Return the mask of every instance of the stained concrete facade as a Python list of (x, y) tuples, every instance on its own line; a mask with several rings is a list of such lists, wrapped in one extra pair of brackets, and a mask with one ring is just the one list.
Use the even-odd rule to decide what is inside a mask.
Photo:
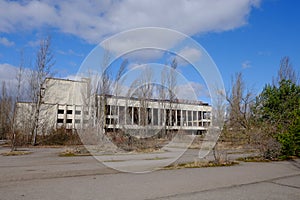
[[(171, 103), (167, 100), (148, 99), (140, 100), (142, 99), (108, 96), (98, 96), (98, 101), (95, 105), (95, 95), (88, 95), (88, 88), (89, 84), (87, 79), (79, 81), (51, 78), (47, 78), (41, 89), (42, 101), (39, 118), (40, 127), (38, 133), (47, 133), (52, 130), (61, 127), (74, 130), (79, 129), (84, 129), (87, 124), (95, 124), (95, 116), (99, 113), (100, 103), (105, 104), (102, 108), (104, 115), (103, 119), (105, 124), (104, 126), (106, 130), (119, 129), (138, 129), (146, 126), (152, 129), (160, 129), (163, 127), (170, 130), (186, 130), (201, 133), (206, 131), (211, 122), (211, 113), (212, 109), (209, 104), (198, 101), (182, 101), (178, 100)], [(34, 104), (30, 103), (18, 103), (17, 118), (18, 124), (24, 125), (26, 120), (32, 120), (35, 112)]]

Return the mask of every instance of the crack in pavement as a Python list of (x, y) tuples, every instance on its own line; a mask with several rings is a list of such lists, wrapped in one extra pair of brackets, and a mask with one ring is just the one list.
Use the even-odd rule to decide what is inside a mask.
[(219, 190), (230, 189), (242, 187), (246, 186), (253, 185), (261, 183), (270, 183), (282, 186), (298, 189), (300, 189), (300, 187), (291, 185), (284, 184), (273, 182), (275, 181), (293, 177), (297, 177), (300, 176), (300, 173), (297, 173), (297, 174), (285, 176), (279, 177), (274, 178), (260, 181), (256, 181), (254, 182), (227, 186), (215, 188), (203, 190), (201, 191), (197, 191), (185, 193), (176, 194), (159, 197), (147, 199), (144, 200), (156, 200), (173, 198), (178, 197), (184, 197), (189, 195), (193, 195), (201, 193), (218, 191)]

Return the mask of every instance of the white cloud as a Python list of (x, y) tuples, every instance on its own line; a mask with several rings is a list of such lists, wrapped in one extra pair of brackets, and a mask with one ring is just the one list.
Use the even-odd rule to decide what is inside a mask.
[(251, 65), (251, 61), (247, 60), (243, 62), (242, 65), (243, 70), (244, 69), (251, 68), (252, 66)]
[(183, 57), (181, 57), (177, 56), (176, 59), (179, 65), (183, 66), (188, 64), (188, 62), (196, 62), (200, 59), (202, 54), (199, 49), (197, 49), (189, 47), (186, 47), (177, 53)]
[(40, 40), (36, 40), (34, 41), (30, 41), (26, 44), (31, 47), (36, 47), (40, 45)]
[(13, 46), (16, 44), (12, 41), (9, 41), (8, 39), (4, 37), (0, 37), (0, 44), (1, 44), (8, 47)]
[(69, 49), (66, 51), (60, 50), (56, 51), (60, 54), (65, 55), (69, 55), (73, 56), (82, 57), (85, 55), (81, 53), (78, 53), (72, 50), (73, 49)]
[(47, 25), (57, 29), (62, 32), (75, 35), (91, 43), (96, 43), (111, 35), (127, 29), (148, 26), (156, 26), (174, 29), (190, 35), (214, 31), (223, 31), (230, 30), (247, 24), (247, 18), (252, 8), (259, 6), (261, 0), (228, 0), (224, 1), (214, 0), (177, 0), (175, 4), (173, 0), (152, 1), (146, 0), (130, 0), (116, 1), (112, 0), (102, 1), (73, 1), (69, 0), (63, 1), (57, 0), (27, 1), (0, 1), (0, 32), (10, 33), (22, 30), (27, 30), (40, 29)]
[(125, 59), (128, 59), (129, 62), (138, 63), (142, 63), (157, 59), (158, 58), (163, 57), (161, 56), (165, 53), (163, 51), (150, 49), (143, 49), (141, 50), (132, 52), (125, 55), (124, 56)]
[(7, 81), (7, 82), (12, 80), (16, 77), (17, 67), (14, 66), (6, 63), (2, 64), (0, 64), (0, 82)]
[(177, 98), (181, 99), (192, 100), (202, 99), (204, 97), (208, 97), (209, 95), (209, 94), (206, 87), (200, 83), (194, 82), (190, 81), (192, 82), (190, 82), (176, 86), (176, 90), (175, 88)]
[[(0, 86), (2, 86), (2, 85), (5, 81), (5, 85), (8, 92), (8, 94), (13, 96), (16, 95), (16, 90), (18, 82), (17, 81), (17, 74), (19, 70), (19, 67), (14, 66), (10, 64), (4, 63), (0, 63)], [(24, 68), (23, 71), (21, 83), (21, 96), (22, 100), (25, 100), (27, 98), (28, 86), (28, 82), (26, 81), (32, 71), (28, 68)], [(1, 87), (0, 87), (0, 91), (1, 91)]]
[(5, 85), (7, 90), (10, 96), (11, 95), (14, 93), (14, 89), (17, 83), (16, 79), (17, 67), (14, 66), (6, 63), (2, 63), (4, 64), (0, 64), (0, 91), (2, 91), (2, 85), (5, 81)]

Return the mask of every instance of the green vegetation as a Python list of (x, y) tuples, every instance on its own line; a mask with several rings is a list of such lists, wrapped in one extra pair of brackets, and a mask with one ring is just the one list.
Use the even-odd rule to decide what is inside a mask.
[(260, 119), (274, 127), (274, 129), (270, 131), (274, 136), (280, 143), (282, 146), (282, 154), (287, 156), (296, 155), (300, 156), (300, 86), (293, 83), (289, 80), (281, 80), (278, 87), (267, 85), (260, 96), (259, 102), (262, 106)]
[(299, 82), (297, 85), (297, 78), (292, 74), (295, 74), (291, 66), (281, 66), (279, 73), (280, 75), (277, 83), (267, 84), (261, 93), (256, 100), (255, 113), (255, 120), (259, 126), (264, 127), (264, 131), (271, 137), (278, 141), (281, 147), (278, 156), (281, 157), (296, 156), (300, 156), (300, 87)]
[(224, 128), (221, 137), (222, 141), (258, 149), (260, 154), (261, 160), (268, 160), (287, 159), (291, 156), (300, 156), (300, 91), (299, 78), (291, 65), (288, 57), (284, 57), (281, 61), (277, 77), (273, 79), (272, 84), (266, 84), (264, 88), (260, 94), (254, 96), (254, 92), (248, 89), (244, 81), (241, 73), (237, 74), (232, 82), (231, 88), (226, 95), (227, 104), (226, 105), (227, 115)]

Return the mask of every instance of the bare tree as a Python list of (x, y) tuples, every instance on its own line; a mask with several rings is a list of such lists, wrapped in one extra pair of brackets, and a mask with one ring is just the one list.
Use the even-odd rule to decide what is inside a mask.
[(10, 131), (11, 117), (12, 101), (12, 98), (8, 93), (5, 80), (4, 82), (3, 80), (2, 84), (0, 98), (0, 130), (1, 138), (5, 139), (7, 135)]
[(144, 137), (148, 135), (149, 128), (152, 124), (152, 116), (150, 112), (149, 105), (149, 101), (153, 96), (154, 88), (152, 82), (153, 77), (153, 73), (151, 69), (149, 67), (145, 66), (139, 77), (135, 80), (131, 84), (127, 95), (130, 102), (130, 98), (137, 98), (139, 102), (140, 106), (135, 108), (131, 108), (134, 110), (128, 112), (132, 112), (134, 124), (141, 126), (143, 127), (139, 129), (139, 133), (138, 133), (140, 137)]
[(83, 88), (83, 91), (81, 91), (83, 100), (84, 122), (83, 126), (87, 128), (86, 130), (91, 130), (88, 132), (96, 132), (98, 136), (103, 136), (105, 129), (107, 103), (107, 99), (106, 95), (110, 94), (111, 90), (112, 83), (111, 79), (111, 75), (108, 67), (111, 61), (111, 54), (108, 48), (104, 48), (103, 55), (102, 53), (101, 63), (99, 63), (100, 72), (98, 71), (89, 70), (86, 78), (86, 88)]
[[(117, 107), (118, 109), (118, 103), (119, 97), (121, 94), (123, 87), (122, 89), (122, 85), (125, 80), (123, 77), (124, 73), (125, 75), (127, 64), (128, 66), (128, 60), (126, 59), (124, 60), (123, 60), (119, 68), (115, 77), (114, 83), (114, 87), (112, 92), (112, 96), (113, 95), (116, 97), (114, 103), (115, 106), (114, 106), (111, 111), (115, 117), (116, 115), (117, 117), (117, 111), (118, 113)], [(112, 125), (113, 123), (113, 132), (116, 132), (116, 124), (120, 122), (117, 121), (117, 119), (113, 118)]]
[[(277, 83), (279, 83), (283, 80), (290, 80), (291, 82), (296, 84), (298, 80), (297, 79), (297, 75), (294, 69), (293, 68), (291, 63), (289, 57), (285, 56), (287, 57), (283, 57), (280, 62), (280, 68), (278, 72), (278, 74), (276, 80)], [(273, 79), (273, 84), (276, 85), (276, 83), (275, 84)]]
[(23, 53), (21, 53), (21, 60), (18, 71), (16, 75), (16, 79), (17, 83), (16, 88), (16, 95), (14, 105), (13, 105), (11, 125), (11, 151), (13, 151), (16, 149), (17, 131), (18, 125), (16, 121), (17, 116), (17, 103), (19, 102), (21, 95), (23, 81), (24, 71), (24, 64)]
[(226, 107), (226, 99), (225, 97), (226, 95), (224, 91), (219, 89), (215, 89), (215, 94), (216, 94), (214, 99), (212, 99), (213, 103), (212, 114), (212, 126), (208, 128), (210, 128), (209, 133), (211, 137), (214, 137), (211, 139), (217, 141), (212, 149), (212, 150), (214, 158), (214, 162), (218, 163), (222, 162), (227, 161), (227, 153), (225, 150), (223, 151), (218, 148), (219, 138), (221, 136), (225, 119)]
[[(178, 64), (176, 58), (174, 58), (171, 63), (171, 66), (170, 66), (166, 77), (167, 81), (168, 97), (169, 102), (168, 109), (166, 109), (166, 125), (169, 126), (174, 126), (176, 119), (176, 113), (175, 115), (176, 110), (175, 106), (176, 106), (175, 100), (176, 100), (175, 90), (177, 85), (177, 76), (176, 71)], [(169, 138), (170, 136), (166, 129), (166, 133)]]
[(36, 145), (37, 136), (39, 127), (39, 117), (40, 115), (43, 96), (43, 93), (42, 88), (46, 78), (53, 75), (51, 73), (51, 68), (52, 68), (54, 64), (54, 60), (53, 55), (51, 51), (51, 39), (49, 36), (46, 38), (41, 40), (40, 43), (39, 48), (36, 55), (35, 67), (33, 71), (31, 72), (29, 82), (30, 90), (32, 91), (31, 95), (31, 99), (34, 104), (34, 119), (32, 129), (32, 145)]
[(165, 113), (164, 113), (166, 108), (166, 104), (165, 102), (167, 98), (166, 78), (167, 74), (167, 69), (166, 67), (162, 70), (160, 80), (160, 86), (158, 88), (159, 97), (160, 101), (159, 100), (160, 108), (160, 124), (162, 127), (160, 134), (157, 136), (161, 137), (164, 137), (166, 134), (166, 130), (167, 132), (166, 126)]
[(228, 128), (234, 131), (244, 133), (245, 137), (251, 128), (251, 107), (253, 104), (255, 99), (253, 94), (250, 90), (246, 89), (245, 83), (242, 76), (242, 73), (237, 73), (234, 79), (232, 79), (232, 84), (231, 89), (227, 94), (226, 98), (229, 105), (228, 106), (228, 115), (227, 124)]

